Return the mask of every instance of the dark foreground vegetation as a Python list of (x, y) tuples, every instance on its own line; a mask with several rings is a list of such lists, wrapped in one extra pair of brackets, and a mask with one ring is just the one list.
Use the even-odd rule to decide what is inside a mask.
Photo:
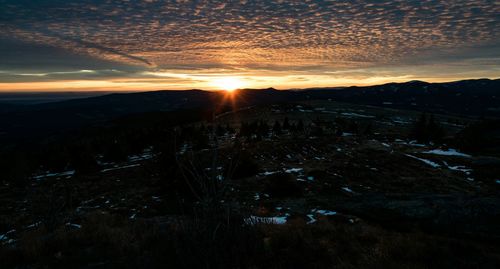
[(79, 128), (3, 143), (1, 154), (0, 219), (0, 268), (344, 268), (497, 268), (500, 263), (500, 153), (500, 121), (493, 117), (484, 118), (450, 114), (437, 114), (334, 102), (327, 100), (310, 100), (246, 106), (139, 113)]

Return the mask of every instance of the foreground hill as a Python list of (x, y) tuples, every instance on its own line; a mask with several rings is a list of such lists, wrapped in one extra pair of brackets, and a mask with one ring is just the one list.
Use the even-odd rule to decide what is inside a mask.
[[(47, 141), (42, 148), (28, 147), (24, 156), (20, 150), (0, 156), (1, 161), (13, 161), (0, 168), (0, 263), (2, 268), (124, 268), (136, 267), (161, 268), (496, 268), (500, 261), (498, 241), (500, 237), (500, 160), (498, 142), (482, 138), (467, 133), (499, 133), (492, 122), (483, 122), (470, 130), (477, 121), (466, 117), (434, 115), (424, 131), (444, 130), (444, 136), (431, 142), (413, 140), (414, 122), (423, 116), (419, 112), (322, 100), (280, 104), (260, 105), (219, 114), (208, 121), (197, 119), (197, 112), (153, 112), (122, 118), (66, 138)], [(487, 151), (478, 152), (479, 146), (472, 143), (473, 152), (463, 150), (459, 140), (486, 143)]]

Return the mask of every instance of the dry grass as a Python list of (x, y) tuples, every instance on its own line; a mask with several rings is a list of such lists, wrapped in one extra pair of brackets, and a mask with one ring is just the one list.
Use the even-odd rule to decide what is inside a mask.
[(276, 225), (262, 224), (255, 226), (245, 226), (238, 222), (230, 223), (212, 222), (207, 219), (193, 219), (165, 224), (150, 222), (129, 222), (121, 217), (96, 213), (84, 221), (81, 230), (62, 226), (49, 233), (43, 226), (26, 234), (20, 239), (15, 247), (2, 247), (0, 254), (3, 268), (19, 267), (38, 268), (44, 267), (57, 268), (99, 267), (114, 268), (158, 268), (162, 267), (185, 268), (493, 268), (500, 263), (499, 247), (488, 243), (457, 239), (425, 234), (420, 232), (402, 233), (390, 231), (364, 223), (348, 224), (341, 224), (323, 220), (313, 225), (300, 224)]

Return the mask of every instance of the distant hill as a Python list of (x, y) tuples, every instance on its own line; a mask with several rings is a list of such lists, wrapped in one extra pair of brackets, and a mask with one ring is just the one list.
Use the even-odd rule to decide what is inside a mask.
[(391, 107), (404, 109), (419, 110), (437, 113), (451, 113), (468, 116), (483, 116), (500, 117), (500, 79), (493, 80), (485, 79), (479, 79), (477, 80), (468, 80), (445, 83), (430, 83), (419, 81), (414, 81), (403, 83), (391, 83), (382, 85), (362, 87), (349, 87), (341, 89), (335, 88), (308, 89), (301, 91), (313, 99), (321, 99), (330, 98), (336, 101)]
[(17, 111), (23, 109), (25, 108), (23, 107), (25, 106), (21, 105), (6, 103), (0, 103), (0, 114), (3, 113)]
[(80, 98), (85, 98), (105, 95), (117, 92), (93, 91), (87, 91), (83, 92), (0, 92), (0, 106), (7, 105), (30, 105), (46, 103), (63, 101)]
[(246, 89), (240, 90), (232, 97), (224, 92), (218, 92), (197, 90), (179, 91), (160, 91), (133, 93), (119, 93), (93, 97), (56, 102), (21, 106), (7, 105), (0, 105), (0, 139), (11, 136), (16, 137), (65, 130), (106, 121), (133, 114), (160, 111), (172, 111), (197, 109), (212, 110), (228, 109), (232, 106), (240, 107), (318, 99), (331, 99), (336, 101), (415, 110), (427, 111), (435, 113), (450, 113), (469, 116), (479, 116), (500, 117), (500, 80), (478, 79), (444, 83), (429, 83), (418, 81), (414, 81), (403, 83), (391, 83), (382, 85), (362, 87), (332, 88), (322, 88), (298, 90)]

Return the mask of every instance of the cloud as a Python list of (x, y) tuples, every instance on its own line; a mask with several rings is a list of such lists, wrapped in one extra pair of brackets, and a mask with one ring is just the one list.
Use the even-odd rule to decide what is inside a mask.
[(498, 74), (500, 51), (500, 2), (491, 0), (452, 1), (438, 0), (378, 0), (230, 1), (113, 1), (109, 0), (75, 1), (67, 0), (37, 1), (0, 0), (0, 48), (6, 42), (20, 41), (31, 46), (49, 48), (58, 55), (54, 61), (35, 49), (8, 47), (7, 52), (0, 50), (0, 57), (13, 52), (20, 58), (9, 57), (0, 63), (0, 70), (32, 65), (42, 69), (74, 64), (76, 70), (87, 69), (96, 70), (111, 69), (109, 63), (119, 70), (133, 66), (139, 70), (186, 69), (244, 69), (284, 71), (295, 73), (306, 72), (317, 74), (326, 71), (358, 70), (362, 69), (387, 70), (400, 74), (396, 68), (408, 66), (462, 66), (462, 71), (486, 70), (485, 74)]

